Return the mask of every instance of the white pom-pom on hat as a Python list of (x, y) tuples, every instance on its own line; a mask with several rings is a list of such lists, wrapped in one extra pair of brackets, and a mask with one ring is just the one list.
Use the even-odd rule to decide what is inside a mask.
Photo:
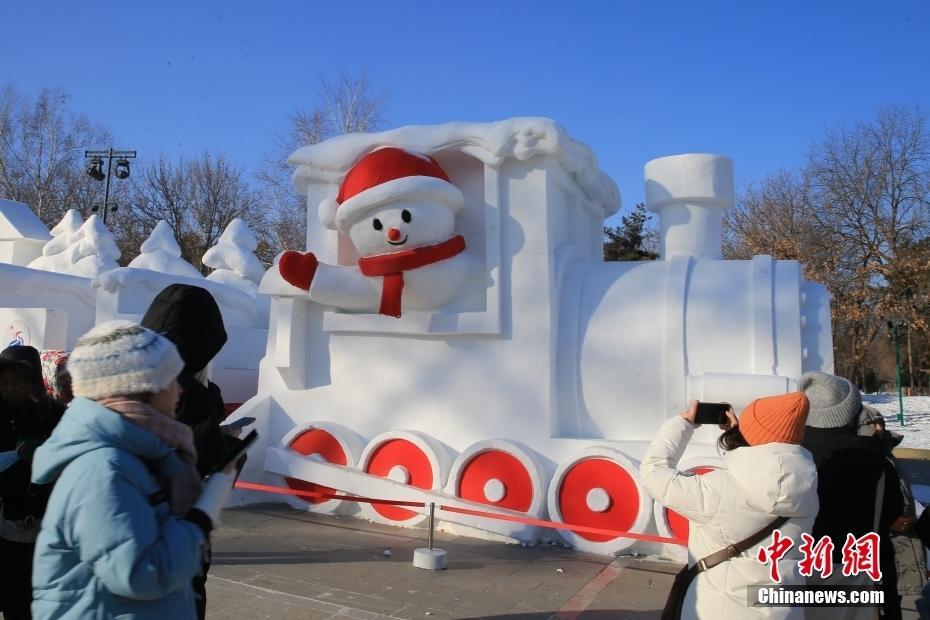
[(322, 224), (327, 228), (332, 230), (336, 229), (335, 221), (338, 205), (335, 199), (331, 198), (327, 198), (320, 203), (318, 207), (318, 216)]

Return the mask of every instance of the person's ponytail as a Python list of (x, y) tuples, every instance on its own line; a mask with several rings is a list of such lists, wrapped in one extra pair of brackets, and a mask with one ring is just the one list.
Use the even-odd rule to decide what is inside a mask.
[(730, 451), (742, 447), (749, 447), (750, 445), (741, 433), (738, 424), (725, 431), (721, 434), (717, 441), (718, 449), (722, 451)]

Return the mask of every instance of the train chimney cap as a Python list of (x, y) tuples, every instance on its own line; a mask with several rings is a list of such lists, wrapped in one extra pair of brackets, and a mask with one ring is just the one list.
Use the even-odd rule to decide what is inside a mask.
[(646, 163), (644, 171), (645, 175), (645, 206), (650, 212), (660, 213), (663, 207), (673, 204), (683, 204), (700, 205), (725, 209), (733, 205), (735, 198), (732, 160), (725, 156), (713, 154), (683, 154), (654, 159)]

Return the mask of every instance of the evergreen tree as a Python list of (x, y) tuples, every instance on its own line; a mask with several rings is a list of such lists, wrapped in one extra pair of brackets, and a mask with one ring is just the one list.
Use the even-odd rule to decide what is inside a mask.
[(631, 214), (622, 217), (620, 226), (603, 228), (604, 236), (603, 255), (605, 261), (627, 261), (650, 260), (658, 258), (658, 254), (646, 247), (650, 235), (645, 226), (651, 217), (646, 211), (643, 203), (638, 203)]

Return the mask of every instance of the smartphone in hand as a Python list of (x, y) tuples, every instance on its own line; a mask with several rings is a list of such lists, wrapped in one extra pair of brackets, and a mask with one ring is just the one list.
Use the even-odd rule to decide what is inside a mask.
[(234, 430), (242, 428), (251, 424), (255, 422), (256, 418), (252, 417), (245, 416), (226, 424), (221, 424), (221, 428)]
[(727, 425), (728, 420), (726, 413), (731, 407), (730, 403), (719, 403), (699, 402), (697, 406), (697, 410), (695, 418), (695, 424)]
[(241, 444), (233, 453), (229, 454), (225, 460), (216, 466), (213, 470), (215, 472), (221, 471), (232, 463), (237, 461), (245, 455), (252, 444), (258, 439), (258, 435), (257, 431), (253, 430), (244, 437)]

